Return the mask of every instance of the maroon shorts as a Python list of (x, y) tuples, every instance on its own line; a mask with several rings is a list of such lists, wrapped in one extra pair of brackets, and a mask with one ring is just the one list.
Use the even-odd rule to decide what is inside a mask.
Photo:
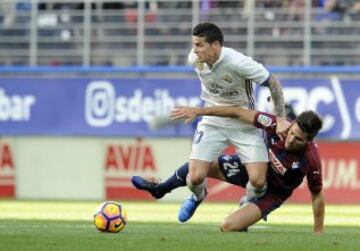
[(291, 195), (286, 195), (277, 193), (273, 191), (271, 191), (271, 187), (270, 189), (269, 186), (264, 196), (258, 199), (255, 199), (251, 201), (253, 203), (258, 206), (261, 211), (262, 215), (263, 220), (267, 220), (267, 215), (282, 205), (282, 203)]
[[(245, 188), (249, 178), (245, 166), (241, 162), (237, 155), (223, 155), (218, 158), (219, 167), (227, 182), (235, 185), (240, 186)], [(265, 194), (262, 198), (254, 199), (251, 202), (258, 206), (261, 211), (263, 220), (266, 220), (267, 215), (271, 212), (277, 208), (281, 206), (281, 205), (286, 199), (290, 197), (291, 193), (289, 194), (280, 193), (276, 191), (269, 185)]]

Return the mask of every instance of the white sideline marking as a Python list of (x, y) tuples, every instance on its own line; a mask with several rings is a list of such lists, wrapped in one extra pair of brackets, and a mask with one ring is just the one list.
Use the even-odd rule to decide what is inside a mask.
[(251, 226), (248, 228), (261, 229), (265, 229), (272, 228), (270, 226), (258, 225), (254, 225), (256, 226)]

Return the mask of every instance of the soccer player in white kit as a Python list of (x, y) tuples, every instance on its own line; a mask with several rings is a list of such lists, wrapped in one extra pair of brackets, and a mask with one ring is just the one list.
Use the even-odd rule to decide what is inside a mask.
[[(255, 101), (253, 95), (253, 83), (269, 87), (277, 116), (285, 117), (285, 107), (281, 84), (259, 63), (237, 51), (223, 46), (224, 39), (222, 32), (214, 23), (200, 23), (194, 27), (192, 41), (193, 47), (188, 57), (190, 63), (194, 68), (201, 82), (201, 97), (205, 102), (205, 106), (231, 106), (249, 109), (255, 109)], [(266, 191), (266, 179), (268, 155), (266, 146), (259, 130), (234, 118), (228, 118), (204, 116), (198, 125), (194, 135), (189, 164), (189, 172), (186, 182), (188, 187), (194, 194), (184, 202), (179, 212), (179, 221), (184, 222), (191, 218), (197, 207), (207, 195), (205, 180), (210, 168), (210, 164), (229, 144), (233, 144), (236, 148), (237, 153), (246, 167), (249, 177), (244, 201), (257, 197), (261, 197)], [(284, 120), (278, 122), (278, 131), (280, 135), (285, 133), (288, 123)]]

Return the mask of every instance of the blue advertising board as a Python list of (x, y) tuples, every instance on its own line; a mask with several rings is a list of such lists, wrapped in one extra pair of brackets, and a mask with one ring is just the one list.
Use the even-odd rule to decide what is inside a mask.
[[(171, 137), (192, 135), (193, 128), (182, 123), (174, 123), (169, 126), (154, 130), (151, 126), (155, 117), (159, 121), (166, 119), (173, 105), (187, 105), (192, 106), (201, 105), (199, 80), (192, 78), (185, 79), (121, 78), (40, 78), (0, 78), (0, 135), (68, 135), (121, 136), (144, 136), (148, 137), (157, 136)], [(341, 80), (336, 77), (326, 78), (281, 79), (286, 101), (294, 106), (296, 113), (306, 109), (312, 109), (320, 113), (324, 120), (324, 127), (318, 138), (342, 140), (360, 139), (360, 80)], [(255, 89), (258, 103), (257, 109), (272, 112), (272, 104), (267, 101), (269, 94), (268, 88), (260, 87)]]
[[(335, 76), (328, 78), (302, 79), (281, 79), (285, 101), (293, 106), (296, 113), (309, 109), (313, 110), (319, 113), (323, 119), (323, 128), (319, 134), (319, 138), (326, 139), (347, 140), (352, 139), (356, 140), (360, 139), (360, 80), (340, 80)], [(263, 89), (258, 88), (257, 97), (258, 104), (257, 109), (265, 111), (272, 111), (272, 106), (265, 100), (268, 95), (268, 91)]]

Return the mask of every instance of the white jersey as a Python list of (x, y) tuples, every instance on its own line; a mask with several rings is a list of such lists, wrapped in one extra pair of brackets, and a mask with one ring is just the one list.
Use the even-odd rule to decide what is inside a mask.
[[(193, 49), (189, 54), (188, 59), (190, 64), (194, 67), (197, 74), (201, 82), (201, 99), (205, 101), (205, 106), (230, 106), (241, 107), (247, 109), (255, 109), (255, 99), (253, 93), (254, 91), (252, 83), (262, 84), (269, 78), (270, 74), (264, 67), (263, 65), (235, 50), (227, 47), (223, 47), (219, 58), (210, 69), (206, 63), (199, 63)], [(236, 128), (247, 127), (243, 123), (236, 119), (211, 116), (203, 116), (202, 123), (216, 126)]]

